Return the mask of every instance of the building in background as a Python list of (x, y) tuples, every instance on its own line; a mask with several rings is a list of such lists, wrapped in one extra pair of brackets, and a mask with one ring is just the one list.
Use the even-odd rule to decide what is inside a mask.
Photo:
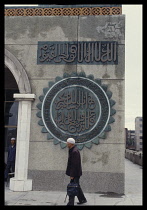
[(127, 149), (127, 142), (128, 134), (128, 130), (129, 129), (125, 128), (125, 149)]
[(137, 151), (138, 151), (142, 150), (142, 146), (143, 142), (142, 139), (143, 141), (142, 134), (142, 117), (136, 117), (135, 120), (135, 147)]
[(136, 150), (135, 149), (135, 130), (128, 130), (126, 127), (126, 149)]

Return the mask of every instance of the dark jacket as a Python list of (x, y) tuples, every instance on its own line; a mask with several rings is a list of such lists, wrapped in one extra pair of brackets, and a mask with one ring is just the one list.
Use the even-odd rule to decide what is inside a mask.
[(13, 146), (13, 149), (11, 145), (10, 144), (8, 151), (8, 157), (7, 162), (10, 161), (11, 161), (15, 162), (16, 150), (16, 145)]
[(66, 175), (70, 176), (71, 177), (80, 177), (82, 174), (81, 160), (80, 153), (77, 147), (75, 146), (70, 149), (69, 150), (68, 162), (67, 164)]

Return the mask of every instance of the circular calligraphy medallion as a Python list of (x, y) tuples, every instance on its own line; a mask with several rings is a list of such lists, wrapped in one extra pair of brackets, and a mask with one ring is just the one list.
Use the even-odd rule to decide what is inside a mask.
[(74, 137), (81, 136), (84, 134), (89, 133), (96, 125), (99, 120), (101, 113), (101, 108), (99, 100), (95, 93), (86, 87), (78, 85), (72, 85), (74, 86), (69, 86), (64, 88), (58, 92), (52, 100), (50, 112), (51, 118), (55, 126), (59, 128), (60, 132), (64, 134), (73, 135)]
[(72, 78), (67, 78), (60, 81), (54, 84), (49, 90), (43, 100), (42, 117), (45, 126), (48, 131), (55, 137), (59, 140), (65, 142), (69, 136), (75, 138), (76, 143), (81, 143), (89, 141), (95, 137), (102, 132), (105, 128), (109, 119), (110, 113), (110, 107), (108, 98), (103, 89), (96, 83), (92, 81), (87, 78), (77, 77), (70, 77)]
[(41, 112), (37, 112), (37, 116), (41, 118), (38, 125), (44, 126), (41, 132), (48, 132), (49, 136), (54, 139), (54, 144), (60, 144), (63, 149), (66, 145), (67, 138), (72, 137), (74, 138), (79, 149), (81, 149), (85, 146), (89, 148), (91, 147), (92, 143), (98, 144), (98, 138), (105, 138), (104, 133), (111, 130), (110, 123), (114, 122), (114, 118), (111, 116), (116, 113), (112, 106), (116, 103), (111, 99), (110, 99), (112, 95), (111, 91), (107, 91), (107, 85), (101, 85), (101, 81), (99, 79), (95, 80), (91, 76), (87, 77), (78, 75), (79, 76), (71, 76), (63, 78), (56, 79), (57, 82), (52, 84), (49, 88), (45, 88), (45, 96), (40, 96), (41, 103), (37, 107), (41, 109)]

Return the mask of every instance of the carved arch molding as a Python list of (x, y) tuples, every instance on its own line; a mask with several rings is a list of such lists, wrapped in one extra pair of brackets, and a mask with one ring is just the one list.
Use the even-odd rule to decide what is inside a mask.
[(19, 61), (11, 52), (6, 49), (5, 50), (5, 64), (9, 69), (13, 75), (17, 83), (19, 90), (20, 93), (23, 94), (30, 94), (31, 92), (31, 88), (30, 84), (26, 71), (22, 65)]

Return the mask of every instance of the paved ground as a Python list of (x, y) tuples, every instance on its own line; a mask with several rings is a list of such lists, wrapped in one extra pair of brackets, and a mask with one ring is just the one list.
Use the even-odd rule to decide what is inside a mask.
[[(142, 198), (142, 167), (138, 165), (134, 164), (130, 161), (126, 159), (125, 160), (125, 195), (119, 196), (121, 195), (111, 194), (103, 194), (89, 193), (85, 193), (85, 197), (86, 197), (88, 202), (82, 205), (93, 205), (91, 206), (98, 205), (106, 205), (110, 206), (123, 205), (143, 205)], [(64, 203), (66, 192), (46, 191), (38, 191), (20, 192), (16, 192), (10, 191), (8, 187), (5, 187), (5, 205), (24, 206), (28, 206), (32, 205), (36, 206), (42, 206), (46, 205), (57, 206), (66, 205), (68, 201), (68, 196), (67, 198), (65, 203)], [(78, 200), (76, 196), (75, 201), (75, 205), (77, 205)]]

